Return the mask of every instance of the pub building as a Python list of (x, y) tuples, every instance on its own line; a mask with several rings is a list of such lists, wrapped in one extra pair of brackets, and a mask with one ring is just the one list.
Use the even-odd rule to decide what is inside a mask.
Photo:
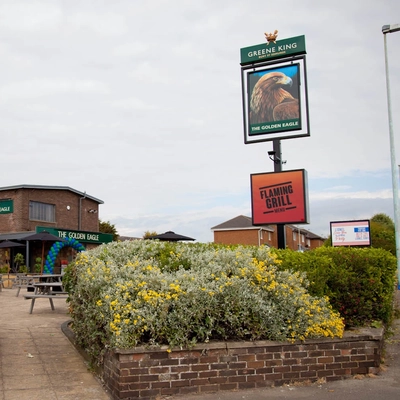
[[(23, 239), (31, 235), (41, 232), (46, 231), (53, 235), (62, 239), (75, 238), (86, 250), (104, 243), (112, 242), (112, 234), (104, 234), (99, 232), (99, 205), (105, 202), (88, 194), (66, 186), (24, 185), (14, 185), (16, 186), (0, 187), (0, 242), (8, 240), (21, 245), (8, 248), (0, 248), (0, 268), (8, 267), (8, 262), (12, 271), (20, 267), (14, 261), (16, 255), (21, 253), (28, 272), (35, 272), (34, 266), (44, 253), (44, 262), (49, 251), (55, 242), (51, 241), (30, 241)], [(60, 250), (54, 263), (54, 273), (61, 273), (61, 266), (72, 262), (77, 252), (72, 246), (64, 246)]]

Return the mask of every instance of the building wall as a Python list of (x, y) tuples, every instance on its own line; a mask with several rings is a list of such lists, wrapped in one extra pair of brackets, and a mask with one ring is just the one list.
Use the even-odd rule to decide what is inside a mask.
[[(234, 244), (253, 245), (266, 244), (277, 249), (278, 245), (277, 230), (275, 225), (273, 232), (262, 231), (262, 237), (259, 244), (259, 228), (253, 229), (214, 231), (214, 242), (224, 244)], [(296, 240), (293, 236), (293, 229), (287, 225), (285, 226), (286, 244), (286, 248), (289, 248), (293, 250), (299, 250), (299, 242), (302, 249), (313, 249), (323, 245), (323, 240), (317, 239), (313, 239), (309, 240), (309, 246), (306, 235), (300, 232), (300, 243), (299, 240), (299, 233), (297, 229), (295, 229), (296, 235)]]
[[(82, 198), (77, 194), (67, 190), (26, 189), (17, 189), (13, 190), (5, 191), (0, 192), (0, 199), (10, 199), (14, 200), (14, 212), (9, 214), (0, 214), (0, 232), (13, 232), (34, 231), (37, 226), (57, 227), (72, 230), (98, 231), (99, 227), (98, 216), (98, 203), (88, 198)], [(55, 205), (55, 222), (51, 223), (42, 221), (29, 220), (29, 201), (36, 201)], [(81, 205), (81, 221), (79, 221), (79, 211)], [(97, 213), (90, 213), (89, 210), (95, 210)], [(69, 206), (69, 211), (66, 207)]]
[(324, 242), (324, 240), (318, 239), (312, 239), (310, 242), (310, 249), (313, 249), (323, 246)]
[(298, 229), (293, 229), (287, 226), (286, 227), (286, 246), (291, 249), (295, 250), (299, 249), (300, 244), (300, 249), (305, 250), (309, 250), (317, 248), (323, 246), (324, 240), (316, 238), (314, 239), (307, 238), (307, 236), (302, 232), (300, 227), (300, 235)]
[[(9, 190), (0, 191), (0, 200), (13, 200), (13, 213), (4, 214), (0, 214), (0, 233), (7, 233), (32, 232), (39, 226), (69, 230), (99, 232), (98, 208), (99, 204), (93, 200), (68, 190), (23, 188)], [(0, 250), (0, 267), (5, 267), (9, 262), (12, 267), (14, 265), (13, 258), (18, 253), (24, 254), (25, 264), (28, 264), (30, 272), (34, 272), (34, 268), (37, 259), (42, 257), (43, 249), (45, 258), (53, 244), (52, 242), (44, 242), (42, 249), (42, 244), (33, 242), (29, 246), (29, 260), (26, 260), (26, 252), (25, 248), (17, 248)], [(48, 222), (29, 219), (29, 201), (35, 201), (55, 205), (55, 222)], [(65, 247), (60, 252), (57, 258), (57, 264), (55, 267), (55, 273), (60, 272), (60, 263), (62, 259), (71, 262), (77, 252), (69, 247)], [(87, 250), (98, 245), (86, 243)], [(96, 212), (88, 212), (93, 209)]]
[(231, 244), (254, 245), (265, 244), (272, 247), (277, 247), (277, 243), (276, 234), (273, 232), (262, 231), (262, 237), (259, 236), (259, 229), (247, 229), (245, 230), (217, 231), (214, 231), (214, 242), (224, 244)]
[(306, 243), (306, 239), (305, 239), (304, 235), (300, 234), (299, 236), (299, 233), (297, 229), (295, 231), (295, 239), (293, 233), (293, 229), (287, 226), (285, 226), (286, 243), (286, 247), (291, 249), (293, 250), (297, 250), (299, 249), (299, 245), (300, 243), (300, 248), (305, 247)]

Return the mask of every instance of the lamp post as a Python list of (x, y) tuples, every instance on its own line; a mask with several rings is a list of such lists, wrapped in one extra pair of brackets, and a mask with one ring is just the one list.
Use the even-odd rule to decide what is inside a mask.
[(391, 165), (392, 179), (393, 197), (394, 213), (395, 231), (396, 247), (397, 267), (398, 289), (400, 291), (400, 240), (399, 231), (400, 227), (399, 212), (399, 184), (398, 186), (399, 178), (399, 171), (396, 163), (395, 148), (392, 119), (391, 102), (390, 90), (389, 71), (388, 64), (387, 45), (386, 34), (400, 31), (400, 24), (393, 24), (391, 25), (384, 25), (382, 28), (382, 32), (384, 36), (385, 69), (386, 75), (387, 100), (388, 110), (389, 131), (390, 143)]

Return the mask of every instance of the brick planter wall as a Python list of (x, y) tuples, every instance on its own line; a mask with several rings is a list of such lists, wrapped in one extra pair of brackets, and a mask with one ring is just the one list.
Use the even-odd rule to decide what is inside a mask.
[(129, 350), (110, 351), (106, 356), (103, 371), (103, 379), (114, 400), (121, 399), (152, 399), (162, 395), (183, 395), (206, 392), (215, 392), (223, 390), (234, 390), (272, 386), (277, 386), (295, 381), (314, 381), (323, 378), (329, 381), (343, 379), (352, 375), (374, 372), (380, 363), (383, 344), (383, 329), (361, 329), (346, 332), (343, 339), (331, 339), (309, 340), (292, 344), (268, 341), (250, 342), (221, 342), (198, 345), (190, 350), (174, 349), (167, 353), (167, 347), (148, 349), (142, 347)]

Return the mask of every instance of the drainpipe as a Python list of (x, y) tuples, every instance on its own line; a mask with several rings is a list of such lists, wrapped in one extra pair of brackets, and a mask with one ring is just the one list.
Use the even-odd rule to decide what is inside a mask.
[(78, 230), (81, 230), (82, 211), (82, 200), (86, 198), (86, 190), (84, 193), (84, 196), (79, 199), (79, 206), (78, 223)]
[(302, 250), (301, 249), (301, 234), (299, 226), (298, 228), (298, 251)]
[[(29, 257), (30, 251), (29, 246), (29, 242), (30, 241), (26, 240), (26, 253), (25, 257), (27, 270), (30, 272), (33, 272), (31, 271), (30, 270), (30, 262)], [(11, 260), (10, 261), (11, 263)]]

